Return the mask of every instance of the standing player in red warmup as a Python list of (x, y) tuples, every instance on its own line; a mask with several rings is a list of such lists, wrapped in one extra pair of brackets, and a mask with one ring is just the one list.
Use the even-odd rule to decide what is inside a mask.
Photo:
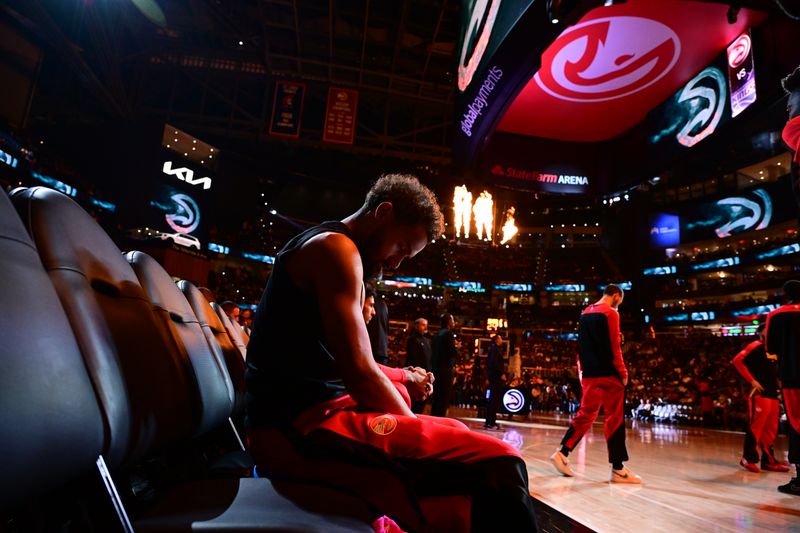
[[(779, 388), (778, 379), (777, 358), (773, 355), (768, 355), (763, 347), (764, 335), (764, 323), (757, 330), (759, 339), (752, 342), (736, 355), (732, 362), (739, 373), (752, 387), (752, 391), (748, 399), (750, 424), (745, 435), (743, 457), (739, 464), (746, 469), (758, 473), (761, 469), (778, 472), (789, 472), (789, 467), (777, 461), (774, 456), (773, 445), (777, 435), (780, 412), (778, 397)], [(760, 456), (761, 467), (758, 466)]]
[(601, 299), (584, 310), (579, 322), (579, 355), (578, 364), (583, 394), (579, 411), (562, 440), (560, 448), (550, 458), (557, 471), (570, 478), (574, 473), (568, 464), (567, 457), (596, 419), (600, 408), (604, 408), (604, 426), (608, 449), (609, 461), (612, 465), (611, 482), (641, 484), (641, 477), (631, 472), (623, 464), (628, 458), (625, 442), (624, 403), (624, 389), (628, 382), (628, 373), (622, 357), (618, 307), (624, 299), (623, 289), (611, 283), (606, 288)]
[(800, 280), (790, 280), (785, 283), (783, 288), (787, 303), (770, 313), (766, 320), (766, 353), (777, 355), (783, 398), (788, 421), (789, 445), (789, 462), (795, 465), (796, 470), (795, 477), (788, 483), (777, 488), (781, 492), (800, 496)]

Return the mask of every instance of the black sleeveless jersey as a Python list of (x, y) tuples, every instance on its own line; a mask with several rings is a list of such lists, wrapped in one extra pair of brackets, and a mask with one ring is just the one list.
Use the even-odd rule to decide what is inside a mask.
[(330, 221), (306, 230), (288, 242), (278, 254), (255, 315), (252, 334), (247, 348), (246, 393), (246, 425), (251, 428), (265, 428), (286, 427), (306, 408), (338, 397), (347, 393), (343, 382), (335, 369), (333, 356), (326, 347), (317, 297), (303, 291), (294, 284), (285, 267), (286, 260), (306, 242), (317, 235), (328, 232), (340, 233), (352, 238), (348, 229), (342, 222)]

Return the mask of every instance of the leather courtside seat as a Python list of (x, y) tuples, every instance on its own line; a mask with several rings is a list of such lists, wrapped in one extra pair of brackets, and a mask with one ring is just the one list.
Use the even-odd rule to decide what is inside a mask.
[(80, 206), (64, 194), (44, 187), (13, 191), (11, 199), (34, 241), (40, 257), (59, 296), (93, 382), (106, 424), (104, 457), (112, 469), (134, 463), (148, 453), (191, 435), (192, 428), (190, 384), (186, 372), (186, 366), (159, 324), (149, 301), (134, 272), (112, 240)]
[(224, 360), (219, 353), (211, 348), (191, 306), (170, 276), (158, 262), (145, 253), (134, 251), (124, 255), (132, 267), (153, 307), (154, 312), (164, 330), (164, 335), (174, 343), (174, 348), (188, 364), (187, 370), (193, 383), (193, 417), (194, 421), (193, 434), (198, 435), (206, 433), (226, 423), (233, 410), (234, 400), (234, 388)]
[(4, 511), (30, 498), (60, 486), (91, 471), (103, 447), (103, 422), (92, 384), (63, 308), (28, 234), (5, 193), (0, 194), (0, 353), (0, 510)]
[(229, 317), (225, 313), (221, 306), (214, 302), (210, 304), (217, 314), (221, 322), (225, 328), (234, 345), (238, 348), (242, 355), (242, 357), (246, 359), (246, 354), (247, 346), (244, 339), (244, 333), (241, 329), (238, 324), (232, 323)]
[(212, 306), (196, 286), (185, 280), (180, 280), (177, 285), (189, 303), (212, 350), (217, 358), (225, 362), (234, 392), (234, 415), (243, 413), (244, 405), (245, 383), (244, 379), (245, 369), (245, 361), (240, 350), (234, 345), (224, 326)]

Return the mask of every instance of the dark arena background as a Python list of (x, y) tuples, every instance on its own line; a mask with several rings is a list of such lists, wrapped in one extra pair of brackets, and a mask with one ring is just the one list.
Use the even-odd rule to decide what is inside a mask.
[[(421, 366), (410, 354), (420, 321), (428, 320), (423, 337), (435, 340), (443, 314), (453, 314), (456, 355), (451, 373), (433, 385), (449, 392), (446, 412), (476, 433), (507, 442), (524, 459), (540, 531), (800, 531), (800, 495), (776, 489), (799, 485), (790, 454), (793, 411), (783, 392), (769, 468), (741, 458), (743, 442), (753, 437), (757, 389), (732, 361), (787, 300), (783, 284), (800, 278), (798, 142), (784, 135), (792, 99), (780, 82), (800, 65), (800, 3), (792, 0), (691, 1), (665, 0), (3, 0), (0, 5), (0, 302), (0, 532), (215, 531), (480, 531), (466, 495), (417, 495), (410, 476), (317, 457), (313, 468), (327, 476), (359, 480), (374, 499), (302, 476), (307, 458), (291, 438), (274, 448), (290, 474), (254, 466), (245, 424), (247, 345), (257, 307), (280, 250), (297, 234), (323, 221), (343, 219), (360, 208), (371, 185), (383, 174), (412, 174), (435, 193), (445, 218), (444, 233), (376, 281), (377, 301), (386, 303), (387, 367)], [(611, 283), (625, 291), (619, 310), (622, 355), (629, 374), (623, 408), (630, 467), (642, 484), (610, 484), (602, 413), (568, 457), (574, 476), (561, 476), (550, 461), (585, 398), (576, 360), (589, 335), (577, 328), (583, 309), (600, 300)], [(496, 334), (501, 337), (502, 385), (487, 370)], [(800, 366), (798, 330), (793, 351), (780, 353), (779, 367)], [(502, 400), (496, 426), (486, 417), (499, 386)], [(394, 509), (411, 509), (424, 519), (414, 525)], [(431, 400), (411, 406), (431, 414)]]

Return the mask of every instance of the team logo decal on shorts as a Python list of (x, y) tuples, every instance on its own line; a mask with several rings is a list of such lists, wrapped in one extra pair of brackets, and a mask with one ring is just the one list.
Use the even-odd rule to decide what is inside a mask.
[(386, 413), (385, 415), (381, 415), (370, 420), (368, 424), (370, 429), (376, 434), (384, 436), (391, 434), (397, 428), (397, 421), (395, 417)]

